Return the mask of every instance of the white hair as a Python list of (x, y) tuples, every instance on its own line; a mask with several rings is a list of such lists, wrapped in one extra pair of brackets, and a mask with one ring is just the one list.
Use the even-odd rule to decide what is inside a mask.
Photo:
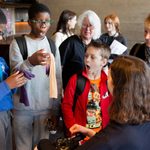
[(91, 10), (87, 10), (83, 12), (78, 18), (78, 25), (81, 30), (82, 27), (84, 18), (87, 17), (88, 17), (89, 21), (92, 26), (94, 26), (94, 34), (92, 39), (94, 39), (94, 40), (99, 38), (101, 34), (101, 21), (97, 14), (93, 11)]

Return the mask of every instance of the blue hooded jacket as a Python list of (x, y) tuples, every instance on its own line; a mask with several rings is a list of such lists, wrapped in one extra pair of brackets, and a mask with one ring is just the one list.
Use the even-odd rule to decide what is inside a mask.
[(5, 80), (8, 76), (9, 72), (9, 68), (6, 63), (4, 59), (1, 56), (0, 58), (0, 111), (7, 111), (13, 108), (13, 104), (12, 95), (14, 92), (14, 90), (11, 90), (7, 84), (6, 84)]

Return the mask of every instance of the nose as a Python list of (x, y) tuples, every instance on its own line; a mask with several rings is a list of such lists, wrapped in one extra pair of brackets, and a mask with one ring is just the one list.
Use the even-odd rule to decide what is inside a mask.
[(42, 25), (47, 25), (47, 22), (46, 21), (42, 21), (41, 24)]
[(86, 58), (85, 56), (86, 62), (88, 62), (90, 61), (90, 57), (88, 55)]

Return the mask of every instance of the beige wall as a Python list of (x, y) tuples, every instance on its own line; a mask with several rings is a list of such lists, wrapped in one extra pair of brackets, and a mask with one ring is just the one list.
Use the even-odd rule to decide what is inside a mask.
[(110, 13), (115, 12), (119, 16), (121, 24), (121, 31), (123, 35), (127, 38), (128, 42), (128, 47), (130, 48), (136, 42), (140, 42), (144, 40), (143, 37), (143, 22), (148, 13), (150, 13), (150, 0), (101, 0), (53, 0), (39, 0), (39, 2), (45, 3), (50, 9), (52, 13), (52, 17), (55, 21), (50, 30), (49, 36), (50, 35), (54, 32), (58, 19), (60, 12), (65, 9), (69, 9), (75, 11), (78, 15), (84, 11), (85, 10), (89, 9), (93, 10), (98, 14), (101, 19), (102, 23), (102, 30), (104, 33), (103, 26), (103, 18)]

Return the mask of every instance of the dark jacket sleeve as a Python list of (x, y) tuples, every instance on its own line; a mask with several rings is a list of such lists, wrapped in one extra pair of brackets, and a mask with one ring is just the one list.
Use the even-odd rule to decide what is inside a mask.
[(61, 61), (61, 65), (64, 66), (64, 65), (67, 60), (67, 58), (71, 57), (70, 56), (70, 54), (71, 50), (70, 52), (71, 44), (70, 46), (71, 42), (70, 44), (70, 38), (67, 39), (63, 42), (62, 43), (59, 47)]

